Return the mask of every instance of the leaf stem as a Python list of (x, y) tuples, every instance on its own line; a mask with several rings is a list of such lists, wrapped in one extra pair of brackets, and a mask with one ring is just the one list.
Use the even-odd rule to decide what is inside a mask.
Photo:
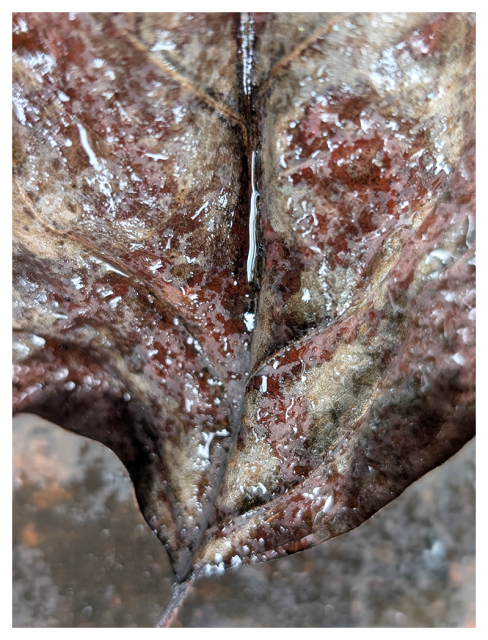
[(156, 625), (157, 628), (169, 628), (176, 619), (180, 609), (185, 599), (190, 587), (193, 582), (193, 576), (190, 576), (184, 583), (174, 583), (171, 597)]

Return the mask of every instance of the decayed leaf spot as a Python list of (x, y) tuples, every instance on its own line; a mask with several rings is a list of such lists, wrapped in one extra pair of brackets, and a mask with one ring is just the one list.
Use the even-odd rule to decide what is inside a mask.
[[(474, 110), (474, 17), (470, 14), (29, 14), (14, 15), (14, 410), (35, 413), (111, 447), (129, 469), (144, 516), (170, 554), (177, 581), (295, 552), (353, 529), (404, 490), (414, 480), (452, 455), (474, 434), (475, 379)], [(47, 505), (65, 498), (38, 496)], [(29, 544), (35, 544), (35, 532), (24, 533)]]

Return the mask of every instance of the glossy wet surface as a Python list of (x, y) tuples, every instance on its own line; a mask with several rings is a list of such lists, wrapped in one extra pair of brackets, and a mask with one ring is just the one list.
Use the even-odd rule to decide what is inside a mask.
[[(408, 488), (405, 493), (358, 529), (305, 552), (263, 564), (228, 571), (223, 575), (199, 580), (192, 589), (180, 615), (180, 625), (187, 627), (454, 627), (475, 625), (475, 441), (471, 441), (455, 457)], [(32, 415), (14, 419), (13, 596), (13, 627), (153, 627), (169, 595), (172, 579), (166, 552), (145, 523), (135, 501), (133, 489), (124, 467), (111, 451), (96, 442), (68, 433)]]
[[(111, 448), (129, 471), (145, 521), (167, 548), (176, 575), (221, 575), (226, 567), (269, 560), (316, 545), (360, 525), (429, 470), (444, 462), (475, 435), (475, 288), (474, 197), (475, 13), (253, 14), (18, 13), (13, 18), (14, 178), (14, 411), (35, 414)], [(40, 495), (62, 513), (67, 491), (56, 486)], [(95, 605), (84, 604), (84, 619), (91, 620)], [(111, 549), (111, 528), (104, 522), (107, 549)]]

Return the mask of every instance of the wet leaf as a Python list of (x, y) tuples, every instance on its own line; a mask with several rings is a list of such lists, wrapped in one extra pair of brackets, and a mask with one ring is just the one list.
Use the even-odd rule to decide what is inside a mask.
[(474, 107), (474, 16), (465, 14), (30, 14), (14, 17), (14, 410), (38, 414), (72, 431), (94, 438), (114, 450), (130, 472), (144, 517), (169, 552), (177, 581), (302, 550), (358, 526), (427, 471), (443, 462), (474, 435), (475, 382)]

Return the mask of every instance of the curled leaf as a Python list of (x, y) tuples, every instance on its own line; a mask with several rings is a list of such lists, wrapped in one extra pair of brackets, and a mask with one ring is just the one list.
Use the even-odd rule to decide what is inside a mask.
[(470, 14), (29, 14), (14, 17), (14, 410), (35, 413), (111, 447), (129, 470), (144, 517), (168, 550), (177, 580), (303, 550), (358, 526), (427, 471), (443, 462), (474, 435), (475, 382), (474, 107), (474, 17)]

